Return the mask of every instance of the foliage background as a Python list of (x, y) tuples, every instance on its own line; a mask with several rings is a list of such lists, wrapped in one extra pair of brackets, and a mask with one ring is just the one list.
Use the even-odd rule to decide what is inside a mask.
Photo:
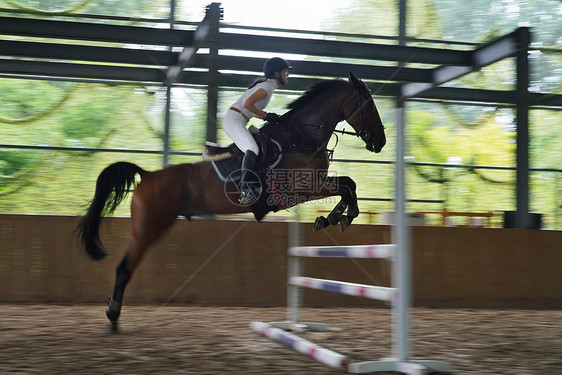
[[(0, 144), (15, 146), (47, 146), (52, 149), (14, 148), (0, 147), (0, 213), (17, 213), (80, 215), (92, 196), (96, 177), (106, 165), (119, 160), (133, 161), (148, 170), (162, 167), (163, 127), (165, 94), (162, 89), (137, 85), (116, 85), (0, 78)], [(407, 139), (411, 161), (429, 163), (448, 163), (448, 167), (418, 166), (408, 168), (408, 197), (414, 199), (444, 200), (444, 204), (428, 203), (409, 203), (408, 211), (435, 211), (446, 207), (449, 211), (498, 212), (515, 209), (514, 171), (474, 169), (476, 165), (515, 167), (514, 108), (419, 102), (409, 102), (407, 108)], [(531, 58), (531, 91), (562, 94), (562, 4), (556, 0), (474, 0), (470, 2), (453, 0), (409, 0), (408, 5), (408, 37), (481, 43), (509, 32), (520, 26), (531, 26), (533, 35)], [(397, 0), (366, 1), (348, 0), (335, 4), (328, 17), (317, 23), (320, 30), (395, 36), (398, 25)], [(93, 14), (125, 14), (135, 17), (166, 18), (169, 12), (169, 3), (164, 1), (112, 0), (67, 1), (3, 0), (0, 4), (6, 9), (22, 9), (55, 18), (62, 12), (77, 12)], [(206, 99), (205, 91), (197, 88), (174, 88), (173, 93), (172, 124), (170, 143), (173, 151), (201, 152), (205, 137)], [(530, 111), (531, 141), (531, 167), (557, 169), (562, 165), (562, 116), (560, 111), (534, 109)], [(334, 162), (331, 168), (339, 175), (350, 175), (357, 181), (359, 197), (367, 198), (393, 198), (393, 166), (386, 164), (351, 163)], [(531, 210), (544, 213), (546, 227), (562, 229), (562, 177), (560, 172), (532, 172)], [(341, 137), (334, 155), (336, 159), (394, 160), (394, 103), (391, 99), (375, 97), (387, 130), (388, 143), (382, 154), (370, 155), (358, 139)], [(454, 86), (511, 90), (514, 83), (514, 60), (506, 60), (450, 83)], [(207, 1), (178, 2), (178, 19), (199, 21)], [(311, 220), (318, 210), (331, 209), (335, 201), (303, 205), (297, 212), (305, 220)], [(299, 96), (294, 93), (278, 93), (270, 105), (269, 110), (282, 113), (287, 103)], [(384, 212), (393, 210), (391, 202), (361, 201), (362, 211)], [(224, 113), (241, 91), (225, 90), (221, 92), (219, 114)], [(273, 26), (271, 17), (250, 17), (246, 25)], [(198, 156), (172, 155), (170, 162), (175, 163), (198, 161)], [(83, 148), (121, 149), (140, 153), (94, 152)], [(241, 2), (223, 1), (226, 23), (230, 9)], [(279, 10), (279, 18), (299, 8), (295, 5)], [(410, 45), (434, 46), (431, 41), (411, 40)], [(128, 215), (127, 204), (120, 206), (117, 215)], [(226, 144), (230, 140), (219, 130), (219, 141)], [(271, 8), (272, 2), (264, 1), (255, 7)], [(318, 6), (318, 2), (312, 1), (300, 7)], [(370, 215), (363, 215), (360, 221), (374, 220)], [(396, 43), (391, 40), (381, 39), (376, 43)], [(438, 222), (437, 216), (429, 216), (434, 224)], [(281, 212), (276, 216), (286, 216), (294, 213)], [(465, 168), (454, 168), (461, 163)]]

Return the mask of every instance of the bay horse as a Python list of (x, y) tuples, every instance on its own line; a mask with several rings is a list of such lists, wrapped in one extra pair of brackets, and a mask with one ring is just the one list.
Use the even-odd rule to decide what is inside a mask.
[[(239, 196), (235, 183), (221, 180), (209, 161), (166, 166), (164, 169), (149, 172), (132, 163), (118, 162), (106, 167), (98, 176), (94, 197), (85, 215), (78, 226), (78, 236), (87, 253), (93, 260), (99, 260), (108, 255), (98, 235), (101, 217), (112, 213), (134, 186), (131, 205), (132, 237), (125, 254), (116, 269), (116, 279), (113, 294), (108, 303), (106, 314), (113, 330), (117, 330), (117, 322), (120, 314), (125, 289), (146, 250), (172, 225), (178, 216), (189, 218), (196, 215), (229, 214), (253, 211), (252, 207), (240, 205), (229, 196)], [(327, 146), (337, 124), (345, 120), (354, 128), (355, 134), (364, 141), (368, 151), (379, 153), (386, 143), (384, 127), (368, 87), (350, 72), (348, 81), (336, 79), (317, 83), (288, 106), (289, 111), (282, 116), (278, 124), (270, 123), (263, 126), (260, 131), (275, 133), (286, 142), (280, 162), (272, 171), (328, 171), (330, 153)], [(315, 231), (329, 225), (340, 225), (344, 231), (359, 214), (355, 183), (349, 176), (325, 177), (318, 189), (306, 191), (285, 190), (284, 194), (292, 198), (289, 202), (271, 206), (266, 210), (273, 211), (306, 201), (331, 196), (341, 196), (341, 200), (327, 217), (318, 217), (314, 225)], [(268, 212), (262, 212), (255, 217), (259, 220)], [(136, 174), (140, 175), (141, 181), (136, 185)], [(318, 175), (312, 173), (311, 179), (319, 179)], [(272, 181), (267, 181), (275, 186), (275, 174)]]

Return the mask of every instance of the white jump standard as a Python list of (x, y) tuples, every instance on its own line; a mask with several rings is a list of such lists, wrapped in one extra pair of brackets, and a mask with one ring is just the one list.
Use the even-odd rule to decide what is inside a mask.
[[(394, 288), (359, 284), (340, 281), (320, 279), (301, 276), (302, 265), (299, 258), (306, 257), (361, 258), (372, 258), (395, 259), (396, 244), (381, 245), (340, 246), (328, 247), (311, 247), (293, 246), (289, 248), (289, 261), (288, 300), (287, 321), (274, 323), (252, 322), (250, 326), (255, 331), (281, 343), (330, 367), (351, 373), (364, 373), (392, 371), (416, 375), (422, 375), (428, 372), (451, 372), (449, 363), (433, 361), (412, 361), (399, 354), (394, 354), (396, 358), (383, 359), (376, 361), (355, 362), (344, 355), (319, 346), (285, 330), (299, 331), (304, 329), (321, 330), (327, 329), (326, 325), (319, 323), (299, 322), (299, 310), (302, 304), (301, 288), (305, 287), (389, 302), (391, 303), (394, 315), (403, 315), (406, 320), (408, 311), (401, 306), (399, 300), (400, 289)], [(406, 347), (408, 343), (393, 341), (393, 353), (400, 353), (400, 348)], [(291, 231), (291, 237), (298, 236), (299, 228), (297, 224)], [(289, 238), (292, 244), (299, 241), (294, 238)], [(392, 262), (393, 272), (397, 262)], [(397, 319), (398, 325), (402, 319)]]

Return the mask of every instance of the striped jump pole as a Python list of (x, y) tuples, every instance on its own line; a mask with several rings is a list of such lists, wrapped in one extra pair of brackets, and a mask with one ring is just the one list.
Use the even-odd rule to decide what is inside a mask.
[(335, 258), (373, 258), (388, 259), (392, 257), (397, 246), (393, 244), (383, 244), (381, 245), (362, 245), (340, 246), (322, 246), (318, 247), (302, 246), (294, 246), (289, 249), (289, 255), (299, 257), (312, 257)]
[(261, 322), (252, 322), (250, 325), (251, 329), (258, 333), (277, 341), (302, 354), (304, 354), (332, 368), (343, 370), (347, 370), (349, 363), (348, 357), (333, 351), (321, 347), (296, 335), (275, 327), (267, 323)]
[(382, 301), (391, 302), (395, 294), (395, 288), (368, 285), (346, 282), (298, 276), (290, 277), (289, 283), (290, 285), (328, 291), (343, 294)]

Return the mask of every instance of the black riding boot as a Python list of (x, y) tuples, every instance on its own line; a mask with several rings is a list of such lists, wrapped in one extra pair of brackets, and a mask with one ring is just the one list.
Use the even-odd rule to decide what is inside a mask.
[(239, 188), (240, 192), (239, 203), (242, 205), (246, 205), (253, 204), (258, 198), (261, 192), (261, 188), (259, 185), (259, 181), (255, 181), (253, 170), (256, 164), (257, 160), (257, 155), (251, 151), (247, 151), (244, 157), (242, 162), (241, 173), (241, 178)]

